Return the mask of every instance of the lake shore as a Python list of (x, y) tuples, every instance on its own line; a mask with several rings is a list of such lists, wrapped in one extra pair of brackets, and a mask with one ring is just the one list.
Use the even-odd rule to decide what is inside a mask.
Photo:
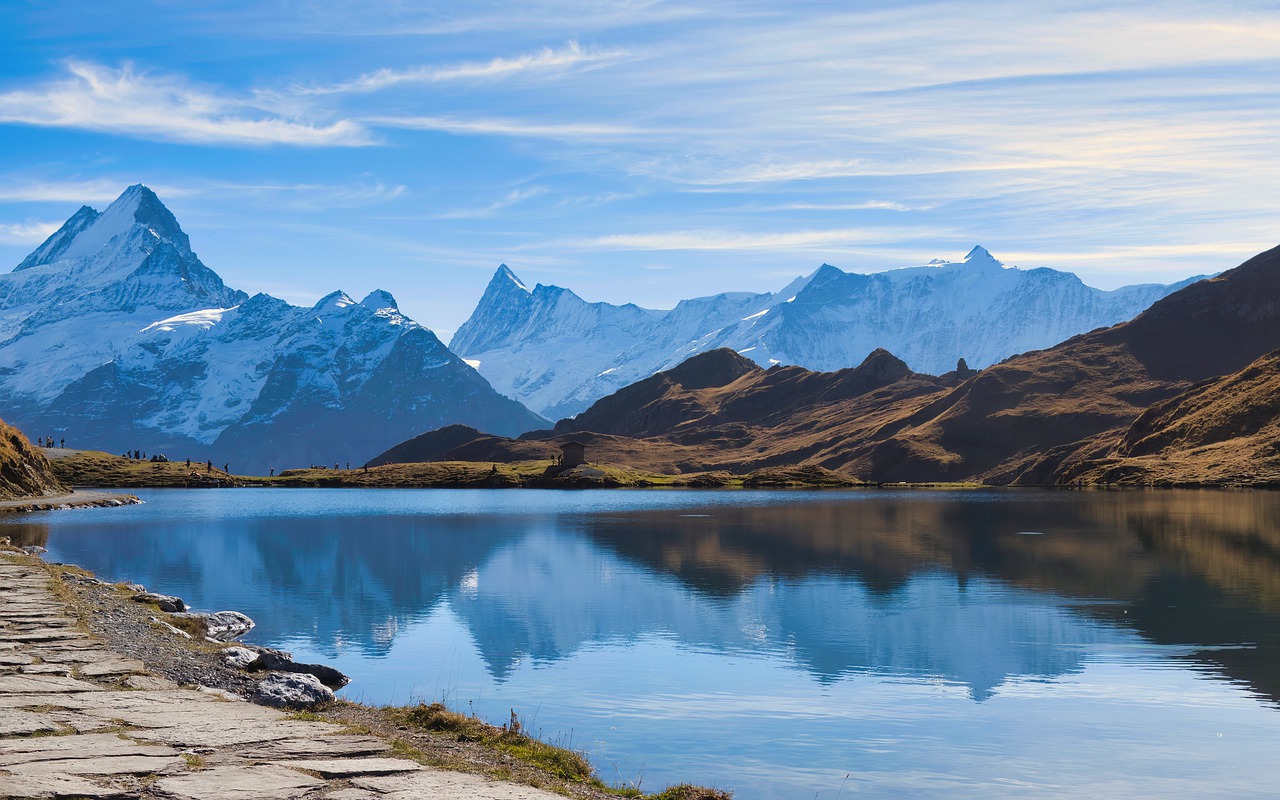
[(565, 470), (548, 461), (507, 463), (453, 462), (430, 462), (350, 468), (313, 466), (305, 469), (290, 469), (271, 476), (239, 475), (201, 462), (136, 460), (97, 451), (64, 450), (49, 454), (53, 473), (67, 485), (121, 488), (219, 488), (252, 486), (292, 488), (521, 488), (579, 489), (594, 488), (852, 488), (876, 486), (824, 468), (811, 466), (762, 468), (741, 476), (722, 471), (671, 475), (647, 472), (616, 465), (587, 464)]
[[(139, 587), (102, 582), (75, 566), (47, 563), (6, 543), (0, 556), (0, 634), (0, 751), (23, 750), (19, 765), (2, 767), (0, 795), (51, 796), (60, 792), (89, 797), (148, 796), (152, 784), (166, 797), (213, 798), (220, 785), (276, 781), (282, 798), (324, 789), (360, 789), (359, 797), (376, 797), (385, 792), (482, 800), (549, 800), (560, 795), (594, 800), (623, 797), (669, 800), (725, 800), (726, 794), (691, 786), (675, 786), (656, 795), (603, 785), (583, 756), (524, 735), (517, 719), (500, 728), (432, 704), (407, 707), (369, 706), (338, 700), (293, 715), (239, 700), (252, 694), (264, 673), (249, 673), (226, 664), (223, 651), (236, 643), (188, 638), (161, 623), (182, 627), (184, 619), (135, 600)], [(119, 742), (109, 754), (95, 754), (94, 745), (105, 727)], [(68, 714), (37, 714), (25, 708), (70, 708)], [(226, 716), (218, 727), (230, 736), (208, 732), (209, 720)], [(44, 737), (57, 752), (46, 751), (32, 736)], [(78, 737), (64, 753), (62, 736)], [(50, 774), (42, 765), (57, 763), (60, 771)]]

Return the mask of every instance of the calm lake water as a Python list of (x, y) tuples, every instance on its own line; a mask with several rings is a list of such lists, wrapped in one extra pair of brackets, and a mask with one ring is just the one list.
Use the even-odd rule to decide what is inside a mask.
[(1274, 797), (1280, 776), (1280, 494), (1215, 492), (823, 492), (314, 490), (139, 491), (147, 505), (6, 518), (0, 533), (50, 548), (49, 559), (77, 563), (111, 580), (132, 579), (205, 610), (239, 609), (258, 621), (250, 641), (293, 651), (298, 660), (331, 663), (354, 677), (344, 696), (377, 704), (439, 699), (500, 724), (513, 708), (534, 732), (586, 751), (605, 779), (653, 790), (684, 780), (731, 789), (743, 800), (869, 796), (992, 797)]

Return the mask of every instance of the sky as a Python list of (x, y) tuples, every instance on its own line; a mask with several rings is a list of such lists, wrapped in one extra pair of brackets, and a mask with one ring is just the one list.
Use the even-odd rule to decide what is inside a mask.
[(667, 309), (680, 299), (726, 291), (773, 291), (824, 263), (863, 272), (961, 257), (977, 243), (1008, 264), (1069, 270), (1102, 289), (1218, 272), (1280, 242), (1280, 11), (1275, 2), (846, 2), (530, 0), (526, 2), (413, 3), (376, 0), (241, 0), (196, 4), (180, 0), (0, 0), (0, 268), (8, 271), (84, 203), (101, 209), (131, 183), (150, 185), (176, 215), (202, 260), (234, 287), (309, 305), (336, 288), (358, 297), (380, 287), (394, 293), (403, 311), (447, 338), (469, 314), (500, 262), (526, 281), (566, 286), (587, 299)]

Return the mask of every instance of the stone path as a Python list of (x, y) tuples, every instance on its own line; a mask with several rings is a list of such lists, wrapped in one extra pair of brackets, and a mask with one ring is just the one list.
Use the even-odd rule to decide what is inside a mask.
[(157, 798), (208, 800), (315, 798), (350, 800), (429, 798), (480, 800), (561, 800), (559, 795), (467, 774), (435, 770), (394, 754), (390, 745), (379, 739), (350, 733), (336, 725), (292, 718), (286, 713), (254, 705), (217, 690), (184, 688), (147, 673), (141, 662), (118, 655), (82, 631), (54, 591), (51, 578), (45, 570), (0, 558), (0, 797)]

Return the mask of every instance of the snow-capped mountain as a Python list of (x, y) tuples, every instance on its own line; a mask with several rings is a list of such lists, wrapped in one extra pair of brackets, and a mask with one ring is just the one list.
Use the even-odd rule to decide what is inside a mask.
[(177, 221), (150, 190), (140, 185), (129, 188), (101, 214), (85, 206), (0, 283), (0, 407), (10, 419), (33, 433), (54, 433), (80, 445), (119, 451), (136, 448), (177, 457), (211, 458), (246, 473), (311, 463), (361, 462), (406, 437), (455, 422), (514, 435), (546, 422), (513, 401), (500, 395), (426, 329), (401, 314), (391, 294), (377, 290), (360, 302), (336, 291), (308, 309), (265, 295), (249, 296), (231, 289), (196, 257)]
[(567, 289), (539, 284), (530, 291), (505, 264), (499, 268), (469, 320), (454, 335), (449, 347), (478, 369), (498, 390), (551, 419), (574, 415), (610, 393), (707, 350), (728, 346), (762, 365), (793, 364), (825, 372), (858, 365), (873, 349), (886, 348), (919, 372), (940, 374), (954, 369), (962, 357), (971, 368), (983, 368), (1017, 353), (1048, 347), (1077, 334), (1130, 319), (1157, 300), (1201, 277), (1170, 285), (1146, 284), (1105, 291), (1087, 286), (1074, 274), (1045, 268), (1025, 270), (1005, 265), (977, 246), (964, 259), (869, 274), (846, 273), (828, 264), (773, 294), (728, 293), (682, 301), (669, 311), (586, 302)]

